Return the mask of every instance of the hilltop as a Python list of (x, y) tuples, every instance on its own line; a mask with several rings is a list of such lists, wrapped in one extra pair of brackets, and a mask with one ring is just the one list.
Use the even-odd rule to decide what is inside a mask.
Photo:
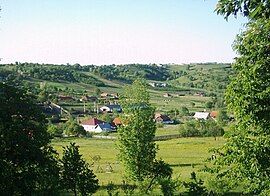
[[(175, 65), (177, 64), (162, 64), (164, 65), (149, 64), (106, 65), (102, 66), (88, 65), (82, 66), (78, 64), (70, 65), (39, 64), (33, 63), (16, 63), (14, 64), (4, 64), (0, 65), (0, 80), (11, 80), (16, 81), (28, 88), (34, 95), (42, 96), (42, 89), (46, 88), (47, 93), (53, 101), (60, 102), (56, 99), (61, 95), (70, 96), (78, 100), (84, 95), (97, 95), (103, 92), (116, 94), (122, 92), (123, 86), (128, 85), (137, 78), (145, 79), (149, 86), (151, 98), (151, 103), (155, 106), (158, 111), (163, 111), (167, 112), (171, 110), (180, 109), (180, 107), (186, 107), (192, 111), (203, 110), (207, 102), (216, 102), (217, 107), (223, 106), (223, 93), (229, 81), (230, 76), (234, 74), (230, 64), (214, 63)], [(76, 108), (81, 108), (83, 105), (78, 102), (77, 104), (65, 105), (68, 110)], [(95, 107), (90, 102), (89, 107)]]

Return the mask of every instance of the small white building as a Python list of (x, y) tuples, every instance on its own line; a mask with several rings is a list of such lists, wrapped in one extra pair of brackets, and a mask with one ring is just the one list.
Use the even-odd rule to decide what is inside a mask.
[(120, 105), (115, 104), (113, 105), (106, 105), (101, 107), (100, 110), (102, 112), (115, 112), (113, 111), (118, 112), (122, 112), (122, 109)]
[(98, 118), (92, 118), (87, 120), (86, 120), (79, 124), (84, 127), (84, 129), (88, 132), (93, 132), (98, 133), (105, 132), (109, 132), (113, 131), (111, 124), (108, 123), (97, 119)]
[(195, 112), (194, 116), (193, 117), (197, 120), (206, 120), (210, 117), (210, 113), (206, 112)]

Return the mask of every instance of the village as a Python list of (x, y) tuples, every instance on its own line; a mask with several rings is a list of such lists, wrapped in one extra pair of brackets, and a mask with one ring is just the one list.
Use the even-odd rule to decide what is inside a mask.
[[(76, 97), (64, 95), (59, 95), (57, 104), (50, 101), (41, 104), (43, 110), (54, 125), (58, 125), (60, 123), (65, 123), (70, 118), (75, 119), (78, 124), (83, 127), (86, 132), (95, 135), (108, 135), (111, 133), (117, 133), (117, 127), (122, 126), (121, 115), (123, 110), (119, 102), (119, 93), (113, 93), (101, 92), (99, 96), (91, 95), (84, 95), (80, 97)], [(180, 111), (180, 106), (179, 109), (170, 112), (166, 111), (156, 111), (153, 117), (153, 121), (155, 121), (158, 128), (164, 128), (165, 125), (167, 129), (175, 129), (186, 122), (194, 120), (201, 121), (217, 121), (218, 111), (209, 109), (208, 110), (204, 109), (198, 111), (190, 112), (186, 107), (182, 108), (182, 115)], [(162, 96), (164, 99), (163, 101), (168, 104), (170, 98), (175, 97), (179, 97), (179, 94), (163, 93)], [(174, 135), (179, 137), (179, 133), (174, 131), (171, 133), (166, 131), (162, 134), (162, 131), (159, 135)], [(204, 93), (197, 92), (192, 96), (197, 97), (203, 97)], [(64, 137), (72, 136), (63, 134)], [(180, 98), (184, 96), (186, 95), (181, 95)]]

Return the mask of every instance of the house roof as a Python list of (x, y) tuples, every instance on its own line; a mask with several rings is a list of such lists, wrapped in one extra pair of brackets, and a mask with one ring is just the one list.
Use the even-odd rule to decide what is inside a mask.
[(109, 94), (104, 92), (100, 94), (100, 96), (105, 97), (109, 96)]
[(199, 119), (207, 119), (209, 117), (209, 113), (207, 112), (195, 112), (194, 118)]
[(122, 123), (120, 118), (118, 117), (116, 117), (113, 121), (114, 124), (117, 125), (121, 125)]
[(170, 117), (166, 115), (158, 113), (156, 114), (155, 115), (155, 119), (161, 119), (163, 121), (171, 121)]
[(121, 106), (116, 104), (111, 104), (113, 105), (104, 105), (107, 107), (111, 109), (111, 110), (116, 109), (121, 109)]
[(216, 118), (218, 114), (218, 111), (212, 111), (210, 114), (210, 115), (212, 118)]
[(96, 118), (91, 118), (89, 119), (88, 119), (82, 122), (81, 124), (84, 125), (96, 125), (105, 123), (105, 122)]

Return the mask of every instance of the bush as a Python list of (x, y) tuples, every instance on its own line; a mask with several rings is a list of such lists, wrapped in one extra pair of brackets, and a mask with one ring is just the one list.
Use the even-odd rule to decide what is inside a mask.
[(180, 125), (180, 135), (183, 137), (193, 137), (200, 136), (199, 133), (200, 135), (199, 131), (196, 126), (196, 121), (189, 121), (184, 124)]
[(189, 194), (187, 195), (194, 196), (202, 196), (207, 195), (207, 192), (205, 186), (203, 185), (204, 183), (200, 178), (199, 181), (196, 177), (196, 173), (194, 172), (192, 172), (191, 175), (191, 180), (188, 182), (183, 182), (184, 187), (188, 189), (187, 193)]
[(184, 124), (180, 125), (180, 135), (183, 137), (198, 137), (198, 136), (203, 137), (207, 137), (214, 136), (212, 137), (223, 136), (224, 134), (224, 129), (220, 126), (213, 120), (199, 121), (201, 120), (192, 120), (190, 121), (189, 121)]
[(156, 125), (157, 128), (163, 128), (164, 126), (164, 124), (160, 122), (157, 122)]

